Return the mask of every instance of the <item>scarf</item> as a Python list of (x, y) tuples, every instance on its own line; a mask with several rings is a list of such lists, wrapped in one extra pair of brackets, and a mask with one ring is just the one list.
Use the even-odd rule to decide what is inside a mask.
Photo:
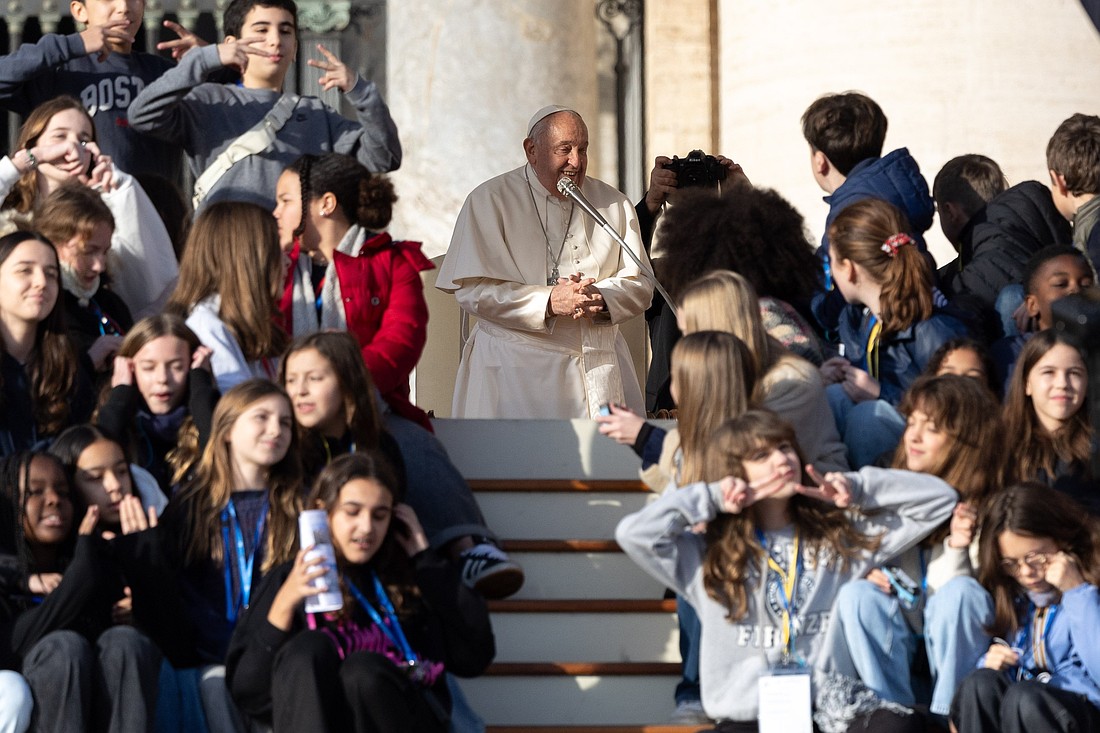
[[(316, 302), (316, 290), (312, 278), (312, 260), (305, 251), (300, 248), (293, 279), (292, 327), (294, 336), (329, 330), (347, 331), (347, 321), (334, 261), (327, 263), (321, 294), (321, 319), (318, 325)], [(367, 238), (367, 232), (358, 225), (352, 225), (336, 247), (336, 251), (352, 257), (357, 256)]]
[(93, 286), (88, 289), (83, 288), (77, 275), (73, 267), (62, 260), (60, 264), (61, 283), (63, 288), (70, 293), (77, 297), (80, 307), (88, 307), (90, 300), (99, 290), (101, 283), (101, 277), (97, 276)]

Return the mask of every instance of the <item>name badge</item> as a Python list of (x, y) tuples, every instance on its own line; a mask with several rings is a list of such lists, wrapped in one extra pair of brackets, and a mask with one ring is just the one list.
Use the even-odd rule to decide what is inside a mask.
[(801, 666), (792, 665), (772, 668), (768, 673), (759, 678), (758, 720), (760, 733), (813, 733), (811, 693), (811, 678), (807, 669)]

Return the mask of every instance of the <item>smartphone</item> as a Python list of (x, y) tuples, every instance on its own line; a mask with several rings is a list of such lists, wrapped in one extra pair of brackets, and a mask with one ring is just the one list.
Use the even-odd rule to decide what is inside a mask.
[(609, 416), (612, 414), (611, 411), (610, 403), (605, 403), (600, 406), (598, 414), (602, 416)]
[(313, 546), (312, 550), (306, 555), (308, 561), (320, 555), (327, 570), (324, 575), (314, 579), (311, 583), (315, 588), (323, 587), (328, 588), (323, 593), (305, 598), (305, 612), (310, 613), (321, 613), (339, 610), (343, 607), (343, 598), (340, 589), (334, 552), (329, 529), (327, 513), (323, 510), (305, 510), (299, 516), (300, 543), (303, 548)]

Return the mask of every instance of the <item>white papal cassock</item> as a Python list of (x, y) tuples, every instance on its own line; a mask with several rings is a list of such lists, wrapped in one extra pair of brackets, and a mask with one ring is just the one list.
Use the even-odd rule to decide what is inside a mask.
[[(454, 418), (561, 418), (593, 417), (603, 403), (616, 401), (644, 415), (644, 401), (630, 353), (617, 324), (643, 312), (651, 302), (653, 287), (613, 239), (578, 207), (549, 193), (539, 182), (533, 169), (526, 165), (485, 182), (469, 195), (460, 213), (449, 248), (439, 272), (436, 287), (455, 294), (460, 306), (478, 319), (462, 352), (452, 408)], [(595, 278), (609, 314), (595, 320), (545, 316), (551, 287), (546, 283), (556, 266), (563, 277), (575, 273)], [(626, 241), (633, 251), (647, 264), (634, 208), (623, 194), (601, 181), (586, 177), (582, 189), (585, 196)]]

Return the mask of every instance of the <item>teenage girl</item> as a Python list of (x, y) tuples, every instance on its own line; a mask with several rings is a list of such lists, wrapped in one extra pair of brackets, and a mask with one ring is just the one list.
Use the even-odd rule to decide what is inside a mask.
[(150, 200), (134, 179), (114, 166), (110, 157), (102, 154), (96, 144), (94, 123), (80, 100), (68, 95), (61, 95), (39, 105), (28, 116), (20, 131), (15, 153), (0, 160), (0, 196), (4, 198), (0, 219), (26, 221), (38, 217), (45, 198), (60, 186), (78, 184), (97, 192), (113, 214), (115, 222), (111, 238), (114, 252), (111, 264), (114, 287), (133, 313), (139, 316), (158, 310), (178, 272), (168, 233)]
[(987, 348), (978, 340), (968, 337), (958, 337), (945, 342), (932, 356), (923, 374), (935, 376), (950, 374), (972, 378), (987, 386), (994, 395), (1000, 397), (1000, 385), (996, 382), (994, 365)]
[(129, 625), (112, 625), (117, 603), (123, 596), (121, 582), (109, 558), (105, 542), (95, 533), (99, 507), (91, 506), (85, 511), (78, 495), (73, 494), (60, 461), (50, 454), (26, 452), (9, 457), (0, 468), (0, 552), (13, 556), (26, 582), (4, 588), (5, 627), (4, 666), (19, 669), (35, 694), (37, 730), (102, 730), (142, 732), (152, 729), (160, 655), (150, 640)]
[(1088, 481), (1091, 433), (1088, 411), (1085, 405), (1088, 377), (1083, 355), (1076, 343), (1060, 332), (1050, 329), (1034, 335), (1025, 345), (1017, 361), (1005, 400), (1004, 417), (1007, 434), (1013, 436), (1015, 443), (1009, 457), (1007, 476), (1012, 481), (1039, 481), (1065, 491), (1094, 511), (1100, 509)]
[[(816, 475), (810, 466), (805, 473), (792, 428), (770, 412), (751, 410), (721, 426), (705, 449), (704, 481), (665, 493), (658, 501), (620, 521), (615, 537), (624, 550), (650, 574), (685, 597), (698, 612), (702, 626), (701, 682), (704, 711), (724, 729), (755, 729), (758, 710), (757, 679), (770, 668), (785, 660), (797, 665), (818, 665), (834, 601), (841, 586), (910, 547), (949, 517), (957, 495), (947, 484), (935, 477), (866, 467), (858, 473)], [(700, 522), (707, 522), (705, 537), (687, 531)], [(805, 485), (811, 477), (818, 486)]]
[(464, 561), (464, 579), (488, 597), (501, 598), (517, 592), (524, 579), (522, 569), (499, 549), (468, 486), (433, 435), (411, 421), (390, 411), (379, 416), (375, 399), (376, 392), (355, 339), (345, 332), (319, 332), (295, 338), (281, 364), (281, 379), (293, 402), (306, 477), (313, 477), (335, 457), (350, 452), (379, 449), (385, 455), (410, 503), (421, 519), (433, 548), (446, 547), (455, 560)]
[(140, 320), (124, 339), (115, 358), (110, 391), (96, 413), (97, 424), (128, 447), (137, 465), (152, 474), (164, 493), (172, 491), (188, 467), (169, 458), (179, 458), (177, 446), (194, 444), (196, 454), (204, 447), (209, 437), (213, 410), (219, 396), (209, 366), (211, 350), (200, 343), (199, 339), (180, 316), (167, 313)]
[(298, 552), (293, 562), (275, 568), (264, 582), (234, 635), (227, 662), (227, 679), (235, 699), (252, 717), (273, 722), (275, 732), (308, 730), (389, 733), (447, 731), (450, 703), (443, 671), (471, 677), (482, 673), (496, 653), (485, 601), (462, 582), (458, 568), (430, 549), (428, 540), (411, 507), (401, 503), (401, 490), (379, 453), (353, 453), (335, 459), (319, 476), (308, 505), (327, 512), (344, 607), (333, 613), (306, 614), (302, 601), (320, 592), (313, 581), (324, 574), (321, 558), (307, 559), (308, 547)]
[(50, 242), (32, 232), (15, 232), (0, 238), (0, 397), (0, 457), (44, 443), (67, 426), (87, 419), (92, 407), (91, 381), (79, 366), (64, 326), (63, 310), (58, 301), (60, 270), (56, 251)]
[(78, 492), (85, 506), (96, 506), (98, 510), (97, 530), (115, 535), (122, 531), (121, 507), (127, 497), (137, 497), (142, 511), (155, 517), (160, 515), (167, 504), (167, 499), (152, 476), (141, 468), (130, 465), (122, 445), (94, 425), (85, 424), (67, 428), (51, 446), (50, 452), (62, 462), (71, 486)]
[(1100, 529), (1069, 500), (1039, 484), (1023, 484), (1011, 487), (994, 499), (982, 530), (980, 580), (992, 595), (995, 615), (991, 630), (996, 636), (981, 661), (981, 668), (963, 681), (952, 706), (951, 718), (960, 733), (1045, 731), (1062, 732), (1099, 730), (1100, 726), (1100, 596), (1098, 588), (1100, 561)]
[(388, 179), (372, 174), (352, 156), (334, 153), (318, 156), (304, 155), (282, 173), (276, 188), (277, 205), (274, 211), (283, 249), (289, 252), (291, 267), (280, 305), (287, 331), (296, 337), (320, 330), (347, 330), (358, 340), (364, 360), (380, 393), (394, 411), (431, 429), (427, 416), (410, 402), (409, 376), (419, 359), (425, 343), (428, 314), (420, 272), (434, 268), (415, 241), (395, 241), (386, 232), (397, 197)]
[(727, 270), (718, 270), (704, 276), (688, 287), (682, 297), (680, 309), (680, 329), (685, 334), (703, 330), (716, 330), (731, 333), (744, 341), (752, 355), (758, 379), (753, 393), (754, 401), (763, 408), (771, 410), (795, 427), (799, 442), (811, 463), (822, 472), (848, 470), (846, 450), (838, 435), (819, 370), (812, 363), (788, 350), (766, 330), (761, 315), (763, 311), (752, 284), (740, 274)]
[(187, 325), (212, 352), (210, 363), (219, 388), (223, 392), (251, 377), (274, 378), (277, 370), (276, 359), (286, 345), (286, 334), (277, 323), (277, 301), (285, 275), (285, 259), (279, 248), (278, 231), (270, 214), (257, 205), (241, 202), (222, 201), (206, 206), (192, 225), (180, 266), (179, 281), (166, 306), (166, 311), (185, 318)]
[[(839, 645), (833, 659), (842, 672), (857, 677), (884, 699), (911, 707), (917, 700), (911, 672), (922, 635), (934, 684), (930, 709), (934, 715), (946, 717), (957, 683), (972, 669), (988, 643), (984, 629), (992, 620), (992, 608), (976, 579), (978, 520), (1001, 484), (1003, 436), (997, 400), (980, 382), (966, 377), (950, 375), (917, 379), (903, 399), (900, 411), (908, 418), (892, 467), (938, 476), (958, 491), (959, 497), (951, 518), (919, 545), (870, 573), (868, 579), (855, 581), (841, 588), (834, 618)], [(898, 568), (916, 585), (908, 588), (899, 579)]]
[(860, 467), (872, 463), (881, 453), (894, 450), (905, 424), (895, 407), (907, 387), (922, 373), (933, 353), (948, 339), (965, 334), (963, 322), (934, 306), (933, 274), (928, 262), (908, 232), (909, 226), (904, 214), (890, 204), (878, 199), (865, 199), (847, 207), (835, 218), (828, 232), (833, 279), (846, 302), (864, 305), (866, 310), (846, 309), (845, 314), (859, 316), (859, 321), (842, 317), (839, 330), (845, 356), (828, 360), (821, 368), (838, 429), (847, 447), (851, 466)]

